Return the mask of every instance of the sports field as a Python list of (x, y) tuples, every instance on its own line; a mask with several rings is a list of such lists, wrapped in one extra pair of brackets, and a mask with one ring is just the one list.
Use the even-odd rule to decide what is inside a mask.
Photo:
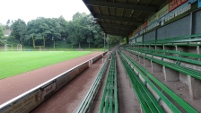
[(20, 52), (0, 52), (0, 79), (6, 78), (12, 76), (36, 69), (50, 65), (54, 64), (71, 59), (86, 55), (91, 53), (93, 52), (87, 51), (22, 51)]

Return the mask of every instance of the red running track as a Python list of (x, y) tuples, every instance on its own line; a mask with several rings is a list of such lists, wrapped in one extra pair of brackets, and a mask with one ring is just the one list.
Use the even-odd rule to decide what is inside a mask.
[(39, 85), (64, 72), (83, 62), (88, 60), (98, 55), (102, 54), (102, 52), (94, 52), (94, 53), (84, 56), (66, 61), (56, 64), (42, 68), (36, 70), (21, 74), (17, 76), (12, 77), (0, 80), (0, 105), (9, 100), (31, 89)]

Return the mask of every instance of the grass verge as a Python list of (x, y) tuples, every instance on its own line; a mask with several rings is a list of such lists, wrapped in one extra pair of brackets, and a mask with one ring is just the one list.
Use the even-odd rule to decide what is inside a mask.
[(40, 68), (50, 65), (54, 64), (71, 59), (86, 55), (91, 53), (93, 52), (87, 51), (48, 51), (27, 51), (15, 52), (9, 51), (11, 52), (0, 52), (0, 79), (1, 79), (13, 76), (26, 72)]

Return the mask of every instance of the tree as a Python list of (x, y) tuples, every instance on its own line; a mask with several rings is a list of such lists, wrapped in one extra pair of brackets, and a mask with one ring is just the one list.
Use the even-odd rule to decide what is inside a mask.
[(101, 27), (96, 24), (95, 25), (95, 26), (94, 30), (95, 28), (94, 32), (95, 30), (94, 35), (94, 47), (99, 47), (97, 48), (104, 47), (104, 34), (101, 28), (99, 28)]
[(61, 39), (66, 40), (67, 40), (68, 34), (67, 30), (68, 24), (68, 23), (64, 18), (63, 16), (60, 16), (57, 20), (60, 26), (60, 31)]
[(91, 46), (91, 44), (93, 41), (92, 37), (88, 37), (87, 39), (87, 43), (89, 43), (89, 49)]
[(10, 26), (11, 22), (9, 18), (6, 23), (6, 29), (10, 29)]
[(3, 28), (4, 27), (0, 26), (0, 39), (2, 39), (4, 37)]
[(72, 45), (73, 46), (79, 44), (79, 37), (78, 30), (79, 32), (78, 28), (79, 29), (77, 24), (73, 23), (74, 22), (69, 22), (69, 27), (68, 25), (67, 31), (69, 35), (68, 37)]
[[(32, 44), (32, 37), (35, 37), (34, 38), (39, 45), (41, 40), (43, 42), (42, 37), (46, 38), (45, 39), (45, 44), (46, 46), (50, 46), (55, 45), (55, 41), (66, 41), (66, 43), (69, 43), (73, 45), (71, 46), (79, 46), (79, 48), (88, 46), (89, 48), (92, 47), (103, 47), (104, 38), (102, 29), (101, 29), (99, 25), (96, 24), (92, 15), (88, 15), (84, 13), (79, 13), (79, 12), (74, 15), (73, 16), (73, 20), (71, 21), (67, 21), (61, 16), (58, 18), (47, 18), (41, 17), (34, 20), (29, 21), (27, 24), (22, 20), (19, 19), (12, 24), (11, 26), (12, 30), (11, 36), (20, 41), (20, 43), (31, 46)], [(13, 22), (9, 20), (8, 20), (7, 25), (9, 25)]]
[(19, 40), (21, 44), (23, 44), (25, 36), (26, 28), (26, 24), (23, 20), (19, 19), (15, 21), (11, 26), (12, 30), (11, 35), (15, 37), (15, 39)]
[(85, 13), (75, 13), (77, 14), (73, 15), (73, 21), (71, 21), (69, 22), (68, 31), (69, 37), (72, 44), (73, 45), (77, 45), (78, 43), (79, 47), (80, 49), (81, 47), (81, 43), (85, 41), (84, 40), (86, 37), (85, 38), (87, 29), (85, 26), (85, 22), (83, 20), (86, 15)]
[(121, 37), (120, 36), (116, 36), (110, 35), (108, 36), (109, 38), (108, 43), (112, 46), (116, 45), (120, 43)]
[(101, 47), (103, 44), (103, 33), (99, 26), (94, 22), (94, 19), (92, 15), (88, 15), (84, 13), (75, 13), (77, 14), (73, 15), (73, 20), (69, 22), (68, 29), (67, 29), (70, 42), (74, 45), (79, 45), (79, 49), (81, 46), (81, 44), (84, 45), (88, 44), (89, 47), (91, 47), (91, 45), (98, 47)]
[(66, 38), (67, 36), (66, 30), (67, 24), (64, 19), (60, 18), (46, 18), (40, 17), (35, 20), (29, 21), (27, 25), (27, 27), (26, 40), (28, 45), (31, 44), (31, 39), (33, 35), (35, 38), (36, 39), (42, 39), (40, 38), (45, 37), (47, 47), (48, 46), (49, 46), (53, 44), (54, 45), (55, 45), (55, 41), (58, 40), (62, 40), (62, 38)]

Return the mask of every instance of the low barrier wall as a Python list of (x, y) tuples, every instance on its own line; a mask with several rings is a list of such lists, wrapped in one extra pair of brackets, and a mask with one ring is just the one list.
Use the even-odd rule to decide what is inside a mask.
[(93, 63), (94, 63), (104, 55), (108, 52), (104, 52), (103, 54), (95, 56), (89, 60), (85, 61), (85, 62), (80, 64), (65, 72), (45, 82), (30, 90), (8, 101), (1, 105), (0, 106), (0, 113), (26, 113), (31, 111), (32, 110), (48, 98), (58, 90), (64, 86), (70, 81), (82, 72), (88, 68)]

